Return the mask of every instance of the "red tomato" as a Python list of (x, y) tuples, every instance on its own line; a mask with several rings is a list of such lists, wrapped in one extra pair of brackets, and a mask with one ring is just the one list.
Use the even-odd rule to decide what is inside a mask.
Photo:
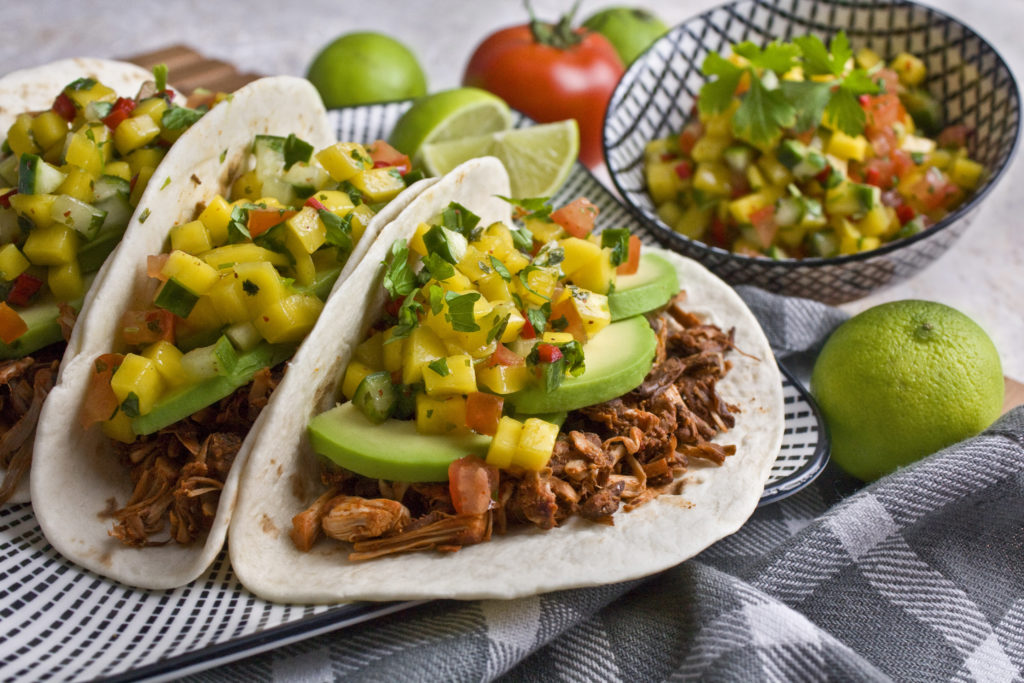
[(749, 217), (762, 247), (767, 248), (771, 245), (778, 227), (775, 221), (775, 209), (773, 204), (754, 211)]
[(488, 36), (474, 51), (464, 73), (463, 84), (487, 89), (502, 98), (512, 107), (540, 122), (551, 122), (575, 117), (580, 129), (580, 160), (590, 167), (602, 162), (602, 130), (606, 109), (612, 93), (624, 71), (623, 65), (611, 43), (601, 34), (583, 29), (569, 29), (569, 22), (564, 20), (556, 25), (533, 22), (500, 30)]
[(600, 209), (587, 199), (581, 197), (552, 212), (550, 218), (573, 237), (584, 238), (593, 231), (595, 219)]
[(408, 156), (400, 152), (384, 140), (377, 140), (368, 149), (375, 168), (388, 167), (394, 167), (398, 170), (400, 174), (404, 175), (411, 170), (411, 162)]
[(553, 305), (551, 311), (549, 318), (552, 322), (560, 320), (564, 317), (566, 322), (565, 328), (557, 331), (572, 333), (574, 339), (582, 344), (586, 342), (587, 337), (583, 322), (576, 308), (572, 302), (570, 297)]
[(121, 333), (122, 339), (127, 345), (137, 346), (163, 340), (174, 343), (174, 314), (164, 309), (154, 309), (152, 310), (130, 310), (124, 313), (121, 319)]
[(7, 297), (7, 301), (17, 306), (24, 307), (28, 305), (32, 298), (36, 295), (43, 285), (43, 281), (25, 273), (20, 273), (14, 281), (14, 284)]
[(53, 110), (68, 122), (72, 122), (76, 116), (77, 112), (75, 105), (66, 93), (62, 92), (56, 97), (52, 107)]
[(496, 395), (480, 392), (475, 392), (467, 395), (466, 404), (466, 426), (478, 433), (492, 436), (496, 433), (503, 407), (503, 399)]
[(687, 124), (680, 133), (679, 140), (680, 151), (685, 155), (690, 155), (694, 146), (699, 138), (703, 135), (703, 125), (698, 121), (694, 120)]
[(111, 376), (124, 359), (123, 354), (105, 354), (98, 357), (94, 364), (94, 371), (90, 376), (82, 411), (79, 417), (80, 425), (86, 429), (96, 422), (107, 420), (112, 417), (119, 404), (116, 396), (110, 385)]
[(325, 206), (318, 200), (311, 196), (304, 202), (303, 206), (307, 206), (319, 211), (323, 210), (327, 210)]
[(496, 346), (495, 350), (487, 360), (486, 367), (493, 367), (499, 365), (513, 367), (525, 365), (525, 359), (509, 349), (503, 344), (499, 342)]
[(0, 207), (10, 209), (10, 197), (11, 197), (18, 193), (17, 189), (13, 189), (1, 195), (0, 196)]
[(546, 363), (555, 363), (564, 356), (558, 347), (547, 343), (541, 343), (537, 345), (538, 356), (541, 362)]
[(108, 115), (102, 119), (106, 126), (112, 130), (116, 129), (119, 124), (129, 116), (136, 106), (135, 100), (128, 98), (119, 97)]
[(293, 210), (265, 209), (251, 209), (249, 212), (247, 226), (252, 237), (257, 237), (273, 227), (299, 213)]
[(450, 493), (457, 515), (476, 515), (485, 513), (491, 506), (497, 489), (499, 477), (497, 468), (487, 465), (477, 456), (469, 455), (452, 462), (449, 466), (448, 473)]

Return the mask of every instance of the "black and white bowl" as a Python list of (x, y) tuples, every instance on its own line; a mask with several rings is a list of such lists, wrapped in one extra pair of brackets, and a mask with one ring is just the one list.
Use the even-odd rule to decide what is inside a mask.
[[(1020, 94), (1011, 70), (994, 48), (970, 28), (942, 12), (904, 0), (738, 0), (710, 10), (675, 27), (630, 65), (611, 98), (604, 126), (604, 150), (610, 176), (628, 206), (663, 244), (699, 261), (732, 284), (752, 284), (777, 292), (835, 303), (853, 300), (912, 276), (943, 254), (966, 230), (981, 201), (998, 181), (1014, 156), (1020, 129)], [(968, 142), (969, 156), (986, 166), (987, 180), (963, 205), (932, 227), (912, 237), (888, 243), (872, 251), (836, 257), (775, 260), (740, 255), (684, 237), (662, 222), (646, 189), (643, 161), (646, 142), (678, 133), (686, 123), (705, 78), (699, 68), (710, 51), (726, 52), (730, 45), (747, 40), (759, 45), (811, 33), (827, 40), (844, 29), (854, 49), (867, 46), (887, 59), (905, 50), (922, 58), (928, 67), (927, 89), (944, 104), (947, 122), (964, 124), (973, 131)]]

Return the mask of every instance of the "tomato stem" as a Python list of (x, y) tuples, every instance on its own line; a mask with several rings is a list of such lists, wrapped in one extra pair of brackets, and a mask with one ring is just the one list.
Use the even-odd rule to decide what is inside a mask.
[(579, 44), (583, 37), (581, 33), (573, 29), (572, 23), (579, 6), (581, 0), (576, 0), (569, 12), (561, 16), (557, 23), (553, 24), (539, 20), (535, 15), (529, 0), (524, 0), (524, 5), (530, 17), (529, 26), (535, 42), (561, 50), (567, 49)]

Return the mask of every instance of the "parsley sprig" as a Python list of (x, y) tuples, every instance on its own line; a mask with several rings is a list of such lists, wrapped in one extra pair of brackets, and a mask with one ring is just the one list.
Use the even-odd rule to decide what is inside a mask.
[[(824, 118), (844, 133), (854, 136), (864, 132), (865, 114), (858, 101), (859, 95), (879, 93), (880, 87), (865, 69), (846, 69), (853, 53), (845, 33), (839, 32), (827, 48), (822, 40), (814, 36), (798, 37), (791, 43), (774, 42), (761, 49), (749, 41), (734, 45), (733, 52), (747, 60), (742, 67), (711, 51), (703, 63), (702, 73), (713, 78), (701, 88), (698, 106), (703, 114), (719, 114), (730, 108), (738, 86), (746, 75), (749, 84), (732, 119), (733, 132), (736, 136), (757, 146), (774, 144), (786, 129), (801, 132), (814, 129)], [(806, 80), (782, 80), (782, 76), (797, 66), (802, 69)]]

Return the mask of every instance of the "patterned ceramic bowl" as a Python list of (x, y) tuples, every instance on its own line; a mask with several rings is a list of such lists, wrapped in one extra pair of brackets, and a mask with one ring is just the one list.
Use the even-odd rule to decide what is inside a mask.
[[(674, 28), (631, 65), (612, 96), (604, 127), (605, 156), (613, 182), (631, 210), (652, 228), (652, 233), (666, 245), (701, 262), (732, 284), (753, 284), (772, 291), (834, 303), (853, 300), (914, 275), (944, 253), (967, 228), (980, 202), (1003, 174), (1015, 151), (1020, 128), (1020, 96), (1012, 73), (995, 49), (968, 27), (934, 9), (901, 0), (739, 0), (707, 11)], [(704, 79), (699, 69), (709, 51), (726, 52), (730, 45), (747, 40), (762, 46), (776, 39), (787, 40), (810, 33), (826, 39), (844, 29), (854, 49), (867, 46), (887, 59), (904, 50), (922, 58), (928, 67), (927, 89), (945, 105), (947, 123), (963, 123), (973, 131), (968, 143), (970, 157), (985, 165), (988, 180), (961, 206), (937, 224), (912, 237), (888, 243), (872, 251), (836, 257), (781, 260), (743, 256), (684, 237), (660, 220), (645, 187), (643, 153), (646, 142), (678, 133), (687, 120)]]

